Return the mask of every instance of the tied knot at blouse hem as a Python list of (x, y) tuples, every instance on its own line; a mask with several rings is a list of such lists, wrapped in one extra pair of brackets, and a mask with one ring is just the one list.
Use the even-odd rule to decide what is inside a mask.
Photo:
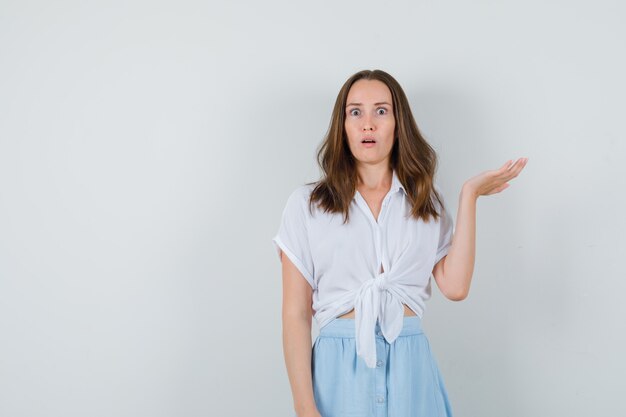
[[(434, 265), (446, 255), (450, 247), (453, 233), (453, 222), (447, 207), (443, 211), (439, 206), (440, 219), (425, 222), (410, 215), (411, 205), (394, 169), (391, 188), (384, 198), (377, 220), (364, 199), (357, 190), (350, 206), (350, 221), (344, 225), (342, 213), (325, 213), (316, 206), (310, 214), (308, 202), (314, 184), (298, 186), (290, 195), (283, 211), (279, 230), (273, 241), (280, 260), (281, 250), (289, 258), (312, 288), (314, 317), (321, 328), (342, 314), (354, 308), (357, 353), (371, 369), (376, 366), (375, 325), (379, 323), (384, 337), (391, 344), (402, 330), (405, 304), (420, 317), (431, 294), (431, 278)], [(435, 188), (442, 195), (436, 183)]]
[(375, 330), (376, 322), (379, 322), (382, 334), (388, 343), (392, 343), (399, 335), (403, 325), (404, 308), (401, 301), (404, 297), (396, 293), (393, 281), (388, 277), (386, 272), (382, 272), (373, 279), (365, 280), (359, 289), (354, 302), (355, 316), (355, 330), (357, 355), (362, 356), (368, 367), (372, 368), (376, 366)]

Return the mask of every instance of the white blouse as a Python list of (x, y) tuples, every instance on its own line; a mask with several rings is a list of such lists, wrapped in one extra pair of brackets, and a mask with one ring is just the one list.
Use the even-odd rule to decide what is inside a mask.
[[(384, 200), (377, 220), (360, 193), (356, 191), (350, 207), (349, 223), (343, 224), (343, 213), (327, 213), (313, 204), (313, 216), (309, 214), (308, 199), (315, 185), (301, 185), (288, 196), (277, 235), (273, 239), (279, 258), (282, 249), (312, 287), (314, 316), (320, 329), (330, 322), (354, 308), (357, 354), (362, 357), (370, 369), (376, 366), (375, 326), (378, 319), (383, 336), (390, 344), (395, 340), (403, 326), (404, 303), (421, 318), (427, 301), (431, 295), (431, 278), (434, 265), (448, 253), (453, 233), (453, 220), (446, 207), (438, 221), (417, 220), (410, 216), (411, 205), (402, 184), (393, 169), (392, 185)], [(435, 183), (435, 190), (441, 191)]]

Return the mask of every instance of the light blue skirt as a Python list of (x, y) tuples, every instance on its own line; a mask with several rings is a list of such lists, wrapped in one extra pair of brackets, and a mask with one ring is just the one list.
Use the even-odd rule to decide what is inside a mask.
[(354, 318), (337, 318), (322, 328), (313, 345), (312, 356), (312, 373), (314, 397), (318, 409), (323, 417), (453, 417), (447, 391), (434, 356), (430, 349), (429, 341), (423, 331), (420, 316), (404, 316), (402, 331), (396, 340), (390, 344), (379, 334), (380, 326), (376, 323), (377, 368), (368, 368), (362, 358), (356, 355), (355, 325)]

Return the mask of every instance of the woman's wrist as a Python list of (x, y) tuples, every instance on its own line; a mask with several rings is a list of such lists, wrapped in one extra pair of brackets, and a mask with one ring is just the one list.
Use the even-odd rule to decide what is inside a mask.
[(468, 198), (472, 199), (476, 201), (478, 199), (479, 195), (479, 194), (475, 188), (469, 183), (464, 183), (461, 189), (461, 193), (460, 197), (461, 199)]

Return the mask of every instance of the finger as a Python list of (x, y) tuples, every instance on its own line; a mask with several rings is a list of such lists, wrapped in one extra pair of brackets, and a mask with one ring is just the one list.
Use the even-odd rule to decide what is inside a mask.
[(514, 176), (517, 177), (518, 175), (525, 166), (527, 161), (527, 159), (525, 158), (520, 158), (518, 161), (519, 163), (516, 162), (517, 165), (516, 165), (515, 169), (511, 170), (514, 172)]
[(526, 165), (526, 160), (524, 159), (522, 159), (515, 169), (515, 176), (517, 177), (520, 172), (522, 172), (522, 170)]
[(515, 164), (513, 160), (509, 160), (499, 169), (494, 172), (495, 176), (496, 177), (502, 181), (506, 181), (508, 177), (511, 171), (510, 171)]
[(508, 167), (507, 171), (505, 171), (505, 178), (509, 178), (506, 180), (508, 181), (508, 179), (513, 178), (517, 176), (525, 164), (525, 162), (524, 158), (518, 158), (515, 162)]
[(509, 160), (497, 171), (502, 172), (506, 172), (512, 165), (512, 160)]
[(517, 176), (524, 164), (522, 162), (525, 160), (522, 158), (518, 158), (514, 163), (513, 160), (508, 160), (502, 167), (495, 171), (493, 171), (495, 177), (501, 182), (505, 182)]
[(519, 170), (516, 166), (516, 168), (509, 171), (502, 177), (502, 181), (506, 182), (517, 177), (519, 173)]
[(518, 158), (515, 162), (510, 165), (508, 169), (509, 171), (515, 169), (521, 165), (521, 163), (523, 160), (522, 158)]

